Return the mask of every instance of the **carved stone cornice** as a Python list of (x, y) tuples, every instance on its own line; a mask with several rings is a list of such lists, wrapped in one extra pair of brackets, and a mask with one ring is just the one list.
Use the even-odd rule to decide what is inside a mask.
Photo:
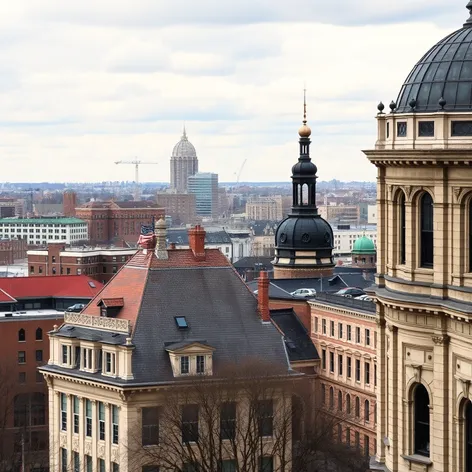
[(435, 345), (445, 345), (449, 344), (450, 340), (450, 336), (448, 335), (435, 335), (431, 337)]

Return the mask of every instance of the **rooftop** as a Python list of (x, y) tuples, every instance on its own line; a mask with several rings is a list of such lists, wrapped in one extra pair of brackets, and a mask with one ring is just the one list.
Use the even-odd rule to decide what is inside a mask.
[(65, 218), (67, 217), (54, 218), (0, 218), (0, 224), (40, 224), (44, 225), (59, 224), (66, 225), (77, 224), (81, 224), (86, 225), (87, 223), (83, 220), (76, 218)]

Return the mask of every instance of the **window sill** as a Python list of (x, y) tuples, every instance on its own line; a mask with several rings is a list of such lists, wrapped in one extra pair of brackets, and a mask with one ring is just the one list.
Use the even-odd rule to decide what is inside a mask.
[(429, 457), (420, 455), (418, 454), (415, 454), (411, 455), (402, 455), (401, 457), (411, 463), (421, 464), (424, 465), (429, 466), (433, 464), (433, 463)]

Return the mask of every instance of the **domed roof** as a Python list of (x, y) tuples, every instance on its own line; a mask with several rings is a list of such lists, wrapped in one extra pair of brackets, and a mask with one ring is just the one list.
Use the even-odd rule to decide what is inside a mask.
[[(447, 111), (472, 111), (472, 15), (464, 26), (440, 41), (429, 50), (419, 61), (408, 76), (400, 91), (396, 104), (397, 106), (396, 113), (411, 112), (414, 104), (414, 111), (421, 112), (435, 112), (443, 108)], [(472, 11), (472, 1), (466, 7)]]
[(353, 246), (352, 253), (359, 254), (369, 254), (376, 253), (376, 250), (374, 242), (369, 238), (365, 236), (362, 236), (362, 237), (356, 240)]
[(179, 142), (173, 147), (172, 157), (177, 157), (179, 158), (186, 157), (197, 158), (195, 147), (189, 142), (187, 137), (185, 127), (183, 133), (183, 134)]
[(329, 223), (318, 215), (315, 216), (301, 216), (297, 217), (291, 216), (282, 221), (278, 227), (276, 233), (276, 247), (279, 249), (287, 248), (311, 251), (322, 249), (333, 249), (333, 232)]
[(292, 170), (292, 178), (301, 176), (306, 177), (312, 177), (316, 178), (317, 168), (315, 164), (310, 160), (304, 160), (300, 159), (297, 163), (293, 165)]

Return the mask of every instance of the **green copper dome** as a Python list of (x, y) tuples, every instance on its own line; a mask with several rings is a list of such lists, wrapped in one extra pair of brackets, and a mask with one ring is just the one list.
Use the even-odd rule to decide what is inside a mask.
[(356, 240), (353, 247), (352, 253), (355, 254), (375, 254), (376, 250), (374, 242), (369, 238), (365, 236), (362, 236), (362, 237)]

